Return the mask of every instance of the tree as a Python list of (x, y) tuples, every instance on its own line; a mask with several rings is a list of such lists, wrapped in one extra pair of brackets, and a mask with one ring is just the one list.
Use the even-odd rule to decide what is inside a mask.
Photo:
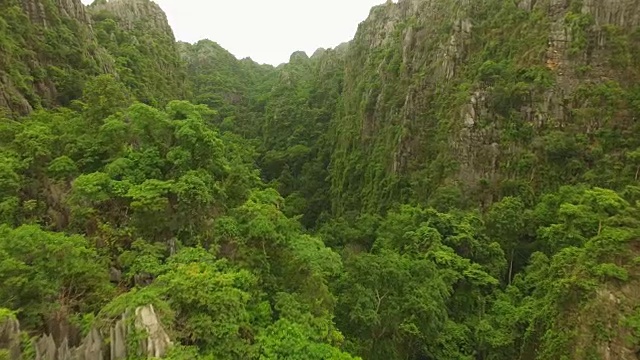
[(72, 314), (97, 311), (113, 294), (109, 280), (106, 262), (96, 252), (86, 239), (80, 236), (67, 236), (63, 234), (47, 232), (36, 226), (25, 225), (13, 230), (5, 226), (0, 228), (0, 302), (11, 309), (19, 312), (19, 317), (25, 328), (43, 329), (45, 319), (56, 317), (69, 319)]
[(525, 206), (519, 198), (507, 197), (492, 205), (487, 214), (487, 227), (489, 236), (493, 237), (502, 247), (509, 256), (509, 261), (508, 284), (513, 280), (514, 261), (517, 247), (521, 241), (525, 225), (526, 217)]

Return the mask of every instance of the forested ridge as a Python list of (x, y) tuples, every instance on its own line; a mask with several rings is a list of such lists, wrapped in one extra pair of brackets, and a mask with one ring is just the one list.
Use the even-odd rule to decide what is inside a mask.
[[(150, 0), (98, 0), (86, 7), (77, 0), (2, 0), (0, 10), (0, 359), (51, 360), (143, 359), (155, 354), (167, 359), (578, 360), (640, 359), (640, 0), (401, 0), (374, 7), (351, 41), (332, 49), (293, 53), (288, 63), (275, 67), (237, 58), (210, 39), (192, 44), (177, 42), (162, 10)], [(139, 311), (151, 305), (169, 341), (128, 330), (122, 349), (119, 322), (136, 313), (129, 329), (139, 329)], [(52, 352), (42, 351), (50, 340)]]

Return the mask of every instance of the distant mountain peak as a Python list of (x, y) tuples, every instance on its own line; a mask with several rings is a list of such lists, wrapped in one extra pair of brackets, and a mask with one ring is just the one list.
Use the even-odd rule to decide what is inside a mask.
[(91, 12), (96, 14), (102, 11), (107, 11), (119, 19), (120, 25), (131, 29), (141, 24), (148, 26), (160, 31), (171, 35), (171, 37), (175, 38), (173, 31), (168, 21), (166, 14), (158, 4), (150, 0), (108, 0), (110, 1), (95, 2), (90, 6)]

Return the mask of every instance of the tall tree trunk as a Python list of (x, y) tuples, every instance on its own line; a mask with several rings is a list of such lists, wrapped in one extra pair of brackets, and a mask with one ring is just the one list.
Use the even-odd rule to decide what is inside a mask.
[(515, 253), (515, 249), (516, 248), (512, 249), (510, 259), (509, 273), (508, 284), (511, 285), (513, 272), (513, 266)]
[(600, 235), (602, 230), (602, 220), (599, 221), (598, 235)]

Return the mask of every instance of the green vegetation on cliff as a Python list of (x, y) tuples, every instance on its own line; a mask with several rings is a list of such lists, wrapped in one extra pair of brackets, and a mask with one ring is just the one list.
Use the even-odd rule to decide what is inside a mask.
[(26, 0), (0, 4), (0, 62), (0, 107), (8, 110), (0, 118), (0, 341), (4, 322), (20, 320), (25, 359), (31, 359), (27, 338), (51, 332), (58, 345), (66, 336), (72, 343), (93, 328), (104, 330), (124, 313), (139, 306), (153, 305), (174, 345), (166, 359), (267, 359), (480, 360), (635, 359), (640, 350), (640, 185), (640, 127), (640, 3), (636, 1), (481, 0), (475, 2), (404, 0), (375, 7), (350, 43), (312, 55), (295, 52), (288, 63), (276, 68), (233, 56), (213, 41), (177, 44), (160, 8), (148, 0), (97, 1), (86, 9), (76, 1)]

